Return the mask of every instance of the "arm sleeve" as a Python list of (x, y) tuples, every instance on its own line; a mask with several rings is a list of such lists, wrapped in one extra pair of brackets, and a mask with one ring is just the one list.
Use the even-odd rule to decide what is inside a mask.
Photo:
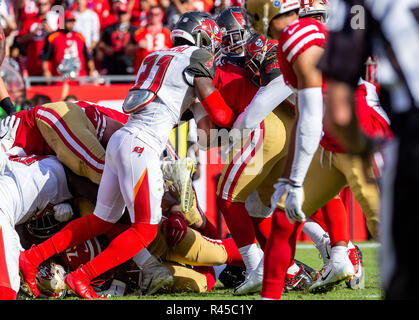
[(193, 79), (196, 77), (208, 77), (214, 79), (216, 67), (215, 65), (214, 58), (209, 52), (203, 49), (198, 49), (192, 53), (189, 66), (185, 68), (183, 72), (184, 78), (188, 85), (193, 86)]
[(292, 163), (290, 178), (291, 181), (298, 185), (302, 185), (312, 160), (313, 156), (319, 145), (322, 134), (323, 124), (322, 125), (323, 115), (323, 99), (321, 87), (303, 89), (298, 91), (298, 106), (299, 114), (296, 132), (294, 157)]
[(286, 84), (282, 75), (280, 75), (263, 87), (260, 87), (258, 91), (251, 102), (240, 115), (237, 119), (234, 125), (235, 128), (243, 129), (245, 128), (252, 129), (258, 127), (259, 125), (266, 117), (272, 111), (285, 100), (293, 94), (293, 91)]

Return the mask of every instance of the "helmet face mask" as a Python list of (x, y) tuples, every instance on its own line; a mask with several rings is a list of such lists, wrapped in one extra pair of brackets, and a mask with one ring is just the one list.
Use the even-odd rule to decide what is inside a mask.
[(222, 36), (221, 47), (221, 53), (222, 53), (231, 57), (242, 57), (244, 56), (246, 41), (252, 35), (251, 20), (246, 10), (240, 7), (231, 7), (222, 11), (218, 16), (216, 20), (217, 23), (221, 29)]
[[(328, 1), (326, 0), (302, 0), (301, 3), (300, 18), (309, 17), (313, 18), (320, 21), (320, 22), (325, 23), (327, 22), (328, 14), (327, 5), (328, 7)], [(323, 21), (320, 20), (323, 19)]]
[(259, 34), (255, 34), (249, 38), (246, 44), (246, 51), (245, 58), (246, 56), (245, 68), (255, 77), (259, 76), (259, 70), (261, 65), (265, 59), (267, 52), (273, 47), (272, 41), (270, 41), (261, 35)]

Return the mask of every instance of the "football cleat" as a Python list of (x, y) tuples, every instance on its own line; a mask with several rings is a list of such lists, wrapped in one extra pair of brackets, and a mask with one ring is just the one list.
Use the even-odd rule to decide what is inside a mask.
[(363, 260), (362, 253), (358, 246), (355, 245), (355, 248), (349, 249), (349, 258), (354, 267), (355, 274), (351, 277), (349, 281), (345, 281), (348, 288), (355, 289), (364, 289), (365, 287), (365, 274), (363, 264)]
[(140, 290), (143, 295), (151, 295), (155, 293), (159, 290), (169, 288), (173, 285), (174, 280), (172, 275), (168, 268), (162, 264), (153, 256), (151, 256), (140, 269), (139, 282)]
[(31, 297), (35, 298), (40, 296), (39, 290), (37, 287), (37, 283), (36, 279), (38, 271), (37, 266), (31, 262), (27, 254), (27, 250), (20, 253), (19, 260), (19, 265), (21, 281), (21, 288), (25, 293)]
[(69, 293), (74, 293), (78, 296), (82, 298), (91, 300), (94, 299), (106, 299), (106, 298), (98, 296), (92, 286), (90, 285), (91, 281), (81, 267), (68, 274), (65, 278), (65, 282), (69, 289)]
[(263, 269), (264, 267), (263, 258), (259, 264), (258, 264), (257, 268), (253, 270), (248, 274), (243, 282), (234, 289), (233, 290), (233, 295), (247, 295), (256, 293), (260, 293), (262, 288), (263, 274)]
[(313, 268), (296, 259), (294, 259), (295, 263), (299, 266), (303, 267), (306, 273), (309, 275), (313, 282), (315, 281), (321, 277), (321, 273)]
[(286, 274), (284, 289), (284, 292), (297, 291), (302, 291), (308, 289), (313, 283), (313, 281), (311, 277), (308, 273), (304, 268), (304, 267), (300, 265), (299, 271), (294, 275)]
[(353, 265), (352, 264), (348, 257), (343, 261), (336, 262), (331, 260), (325, 269), (321, 277), (315, 282), (313, 284), (309, 289), (310, 292), (315, 293), (327, 292), (337, 285), (343, 281), (347, 281), (355, 274)]
[(181, 159), (175, 160), (163, 160), (161, 166), (165, 183), (168, 188), (173, 196), (180, 202), (181, 211), (185, 213), (190, 211), (193, 205), (195, 194), (192, 185), (192, 176), (196, 169), (196, 161), (189, 157), (186, 157)]

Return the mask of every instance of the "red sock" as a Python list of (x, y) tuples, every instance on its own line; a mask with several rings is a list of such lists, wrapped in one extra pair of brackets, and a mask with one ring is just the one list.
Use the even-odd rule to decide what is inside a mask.
[(227, 226), (234, 240), (239, 248), (258, 242), (257, 241), (252, 221), (245, 207), (245, 203), (239, 202), (232, 202), (227, 200), (223, 200), (222, 198), (217, 196), (217, 204), (223, 215)]
[(290, 224), (284, 212), (278, 209), (273, 213), (272, 220), (272, 228), (270, 236), (265, 249), (264, 262), (264, 274), (261, 295), (263, 298), (277, 299), (281, 298), (285, 281), (286, 271), (293, 262), (295, 254), (296, 240), (302, 228), (302, 224), (297, 222)]
[(341, 199), (337, 198), (329, 201), (322, 209), (324, 219), (330, 239), (330, 244), (332, 248), (336, 242), (343, 241), (347, 243), (349, 242), (349, 235), (347, 217), (347, 213), (343, 203)]
[(271, 216), (267, 218), (261, 218), (251, 217), (253, 224), (255, 229), (256, 237), (263, 251), (265, 247), (271, 231), (272, 220), (272, 216)]
[(144, 248), (148, 246), (155, 237), (157, 233), (158, 226), (154, 225), (135, 223), (128, 229), (113, 240), (106, 249), (82, 267), (88, 276), (89, 279), (92, 280), (101, 274), (127, 261)]
[(327, 232), (327, 230), (328, 230), (325, 222), (324, 219), (323, 213), (321, 209), (317, 209), (319, 210), (314, 214), (310, 216), (311, 219), (317, 223)]
[(196, 266), (195, 265), (194, 270), (206, 276), (207, 280), (207, 291), (210, 291), (214, 286), (216, 282), (216, 277), (214, 269), (214, 267), (210, 266)]
[(14, 290), (8, 287), (2, 286), (0, 286), (0, 300), (16, 300), (17, 294)]
[(113, 224), (103, 220), (93, 214), (89, 214), (89, 215), (81, 217), (70, 222), (64, 228), (47, 240), (37, 246), (33, 247), (27, 251), (27, 253), (32, 263), (38, 265), (52, 256), (74, 246), (78, 245), (107, 231), (113, 226)]
[(219, 239), (220, 237), (220, 236), (215, 226), (206, 218), (206, 220), (205, 225), (203, 229), (199, 230), (201, 234), (209, 238), (214, 239)]
[(120, 234), (127, 230), (130, 226), (126, 224), (118, 223), (118, 222), (114, 224), (110, 230), (104, 233), (105, 236), (111, 241), (115, 238)]
[(243, 267), (245, 266), (241, 255), (233, 238), (226, 238), (228, 239), (223, 239), (221, 240), (226, 250), (228, 255), (227, 259), (226, 264), (230, 265)]

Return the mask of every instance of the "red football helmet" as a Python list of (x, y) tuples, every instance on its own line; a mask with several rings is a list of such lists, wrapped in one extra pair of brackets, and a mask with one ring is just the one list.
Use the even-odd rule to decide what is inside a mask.
[(254, 34), (248, 39), (246, 46), (246, 60), (245, 67), (254, 75), (259, 75), (259, 69), (267, 54), (271, 50), (276, 50), (277, 42), (278, 41), (266, 39), (263, 35), (259, 34)]

